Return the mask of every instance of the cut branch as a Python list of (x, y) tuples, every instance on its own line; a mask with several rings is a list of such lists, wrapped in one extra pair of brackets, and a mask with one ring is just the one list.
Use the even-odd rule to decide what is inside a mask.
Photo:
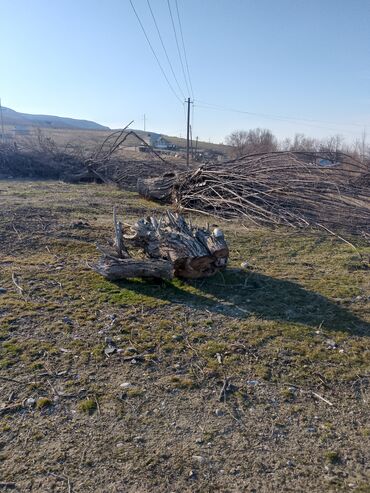
[(262, 154), (245, 156), (236, 160), (215, 164), (207, 164), (195, 170), (174, 174), (169, 173), (157, 178), (139, 179), (137, 183), (137, 190), (142, 196), (164, 203), (173, 203), (179, 211), (194, 211), (226, 219), (239, 219), (256, 224), (273, 226), (284, 225), (297, 228), (311, 226), (323, 229), (330, 233), (342, 230), (351, 233), (366, 235), (370, 234), (370, 199), (368, 187), (356, 178), (366, 172), (365, 165), (340, 152), (329, 167), (319, 164), (328, 161), (328, 156), (322, 153), (288, 152), (273, 152)]

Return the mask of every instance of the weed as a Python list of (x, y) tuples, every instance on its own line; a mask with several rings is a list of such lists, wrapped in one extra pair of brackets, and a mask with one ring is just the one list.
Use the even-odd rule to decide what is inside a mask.
[(142, 396), (144, 393), (144, 391), (138, 388), (129, 388), (125, 393), (127, 396), (133, 398)]
[(333, 451), (329, 450), (324, 455), (325, 461), (333, 465), (338, 464), (341, 462), (341, 458), (339, 453), (337, 451)]
[(281, 389), (280, 394), (284, 400), (289, 401), (290, 401), (294, 400), (296, 396), (294, 391), (293, 389), (288, 387), (283, 387), (285, 388)]
[(90, 415), (94, 413), (96, 411), (97, 407), (96, 401), (92, 399), (86, 399), (79, 402), (77, 407), (80, 412), (85, 413)]
[(49, 407), (52, 405), (52, 401), (48, 398), (44, 397), (43, 398), (39, 398), (36, 403), (36, 408), (41, 410), (42, 409)]
[(195, 387), (195, 382), (192, 380), (188, 378), (174, 375), (170, 377), (170, 383), (173, 388), (184, 389), (191, 389)]
[(13, 362), (13, 361), (7, 358), (2, 358), (0, 361), (0, 369), (6, 369), (12, 366)]

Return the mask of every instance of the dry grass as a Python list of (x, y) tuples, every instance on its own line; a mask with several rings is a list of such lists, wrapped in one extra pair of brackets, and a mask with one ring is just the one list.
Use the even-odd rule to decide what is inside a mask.
[[(231, 248), (231, 269), (215, 278), (190, 284), (177, 280), (171, 283), (132, 281), (108, 283), (86, 265), (98, 256), (94, 243), (111, 234), (111, 209), (117, 203), (126, 223), (152, 212), (159, 206), (140, 199), (136, 194), (96, 185), (75, 186), (53, 182), (1, 181), (0, 186), (0, 287), (8, 290), (0, 296), (0, 379), (1, 479), (14, 485), (17, 491), (67, 491), (70, 486), (74, 492), (297, 491), (365, 491), (368, 483), (368, 395), (370, 306), (368, 270), (348, 245), (322, 234), (255, 228), (243, 229), (233, 222), (223, 226)], [(111, 338), (122, 351), (105, 355), (106, 338)], [(71, 229), (71, 223), (80, 219), (89, 224), (85, 229)], [(357, 244), (361, 255), (370, 255), (368, 246)], [(13, 272), (22, 291), (21, 295), (11, 280)], [(240, 262), (247, 261), (251, 267), (241, 271)], [(226, 378), (230, 384), (219, 400)], [(29, 397), (42, 404), (26, 405)]]

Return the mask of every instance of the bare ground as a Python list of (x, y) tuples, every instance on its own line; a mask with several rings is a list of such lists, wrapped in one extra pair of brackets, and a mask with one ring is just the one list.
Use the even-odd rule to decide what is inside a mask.
[[(305, 492), (369, 492), (369, 374), (370, 296), (368, 267), (348, 245), (318, 233), (245, 229), (234, 223), (222, 225), (231, 246), (231, 266), (224, 274), (198, 283), (106, 282), (88, 267), (97, 257), (95, 242), (111, 235), (111, 209), (117, 203), (127, 222), (159, 208), (131, 193), (95, 185), (76, 186), (53, 182), (1, 181), (0, 186), (0, 318), (0, 490), (44, 492)], [(370, 248), (355, 239), (364, 258), (370, 254)], [(118, 350), (105, 354), (110, 339)], [(250, 263), (247, 269), (240, 270), (242, 260)], [(86, 226), (72, 227), (81, 219)]]

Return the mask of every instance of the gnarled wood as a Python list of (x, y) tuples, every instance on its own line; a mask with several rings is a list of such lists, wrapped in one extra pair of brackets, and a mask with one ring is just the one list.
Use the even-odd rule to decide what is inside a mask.
[(184, 218), (180, 215), (168, 213), (158, 221), (154, 218), (140, 219), (132, 228), (135, 234), (125, 237), (137, 247), (143, 248), (146, 254), (152, 258), (160, 258), (169, 260), (174, 264), (175, 276), (189, 278), (209, 277), (227, 265), (229, 250), (222, 232), (217, 227), (212, 233), (207, 229), (195, 228), (187, 224)]
[[(108, 279), (113, 280), (136, 277), (154, 277), (166, 279), (170, 279), (174, 276), (193, 279), (210, 276), (226, 267), (229, 253), (228, 247), (221, 229), (217, 228), (212, 232), (208, 229), (197, 228), (188, 224), (182, 216), (168, 212), (158, 220), (153, 217), (143, 218), (129, 228), (129, 234), (122, 234), (121, 224), (117, 219), (114, 209), (114, 221), (115, 237), (109, 249), (97, 247), (104, 254), (98, 264), (92, 268)], [(143, 250), (147, 258), (143, 260), (131, 258), (124, 243), (134, 248)]]
[(139, 194), (148, 199), (151, 199), (163, 203), (172, 203), (172, 193), (177, 180), (177, 175), (174, 173), (166, 173), (162, 176), (157, 178), (148, 178), (144, 179), (140, 178), (137, 181), (137, 190)]
[(94, 270), (109, 280), (113, 281), (123, 279), (135, 278), (139, 277), (146, 278), (156, 278), (170, 280), (173, 278), (173, 264), (169, 261), (157, 259), (142, 259), (144, 260), (128, 258), (123, 259), (103, 256), (98, 264), (93, 266)]

